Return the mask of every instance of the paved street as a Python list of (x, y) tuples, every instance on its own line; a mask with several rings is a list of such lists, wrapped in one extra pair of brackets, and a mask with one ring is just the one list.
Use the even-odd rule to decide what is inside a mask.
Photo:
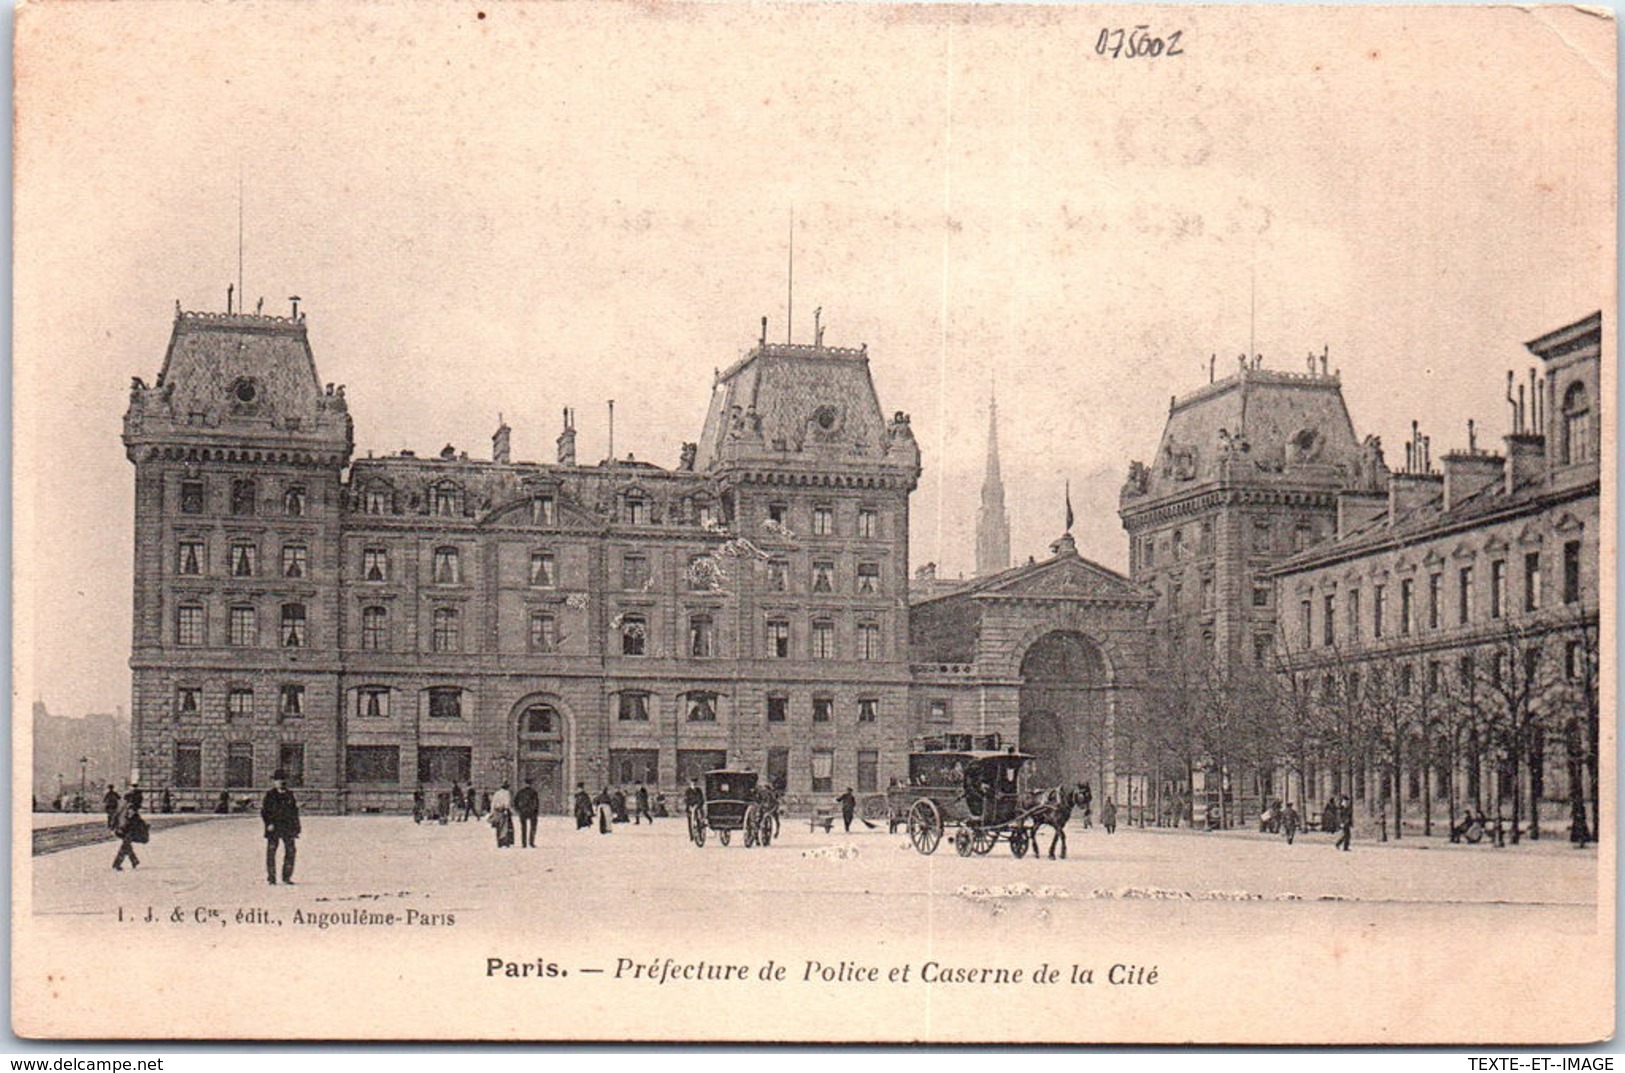
[[(1418, 839), (1334, 851), (1330, 835), (1313, 834), (1293, 845), (1254, 833), (1073, 829), (1066, 861), (1015, 859), (1002, 844), (986, 857), (959, 858), (947, 841), (929, 858), (883, 830), (825, 834), (792, 820), (769, 849), (690, 845), (680, 819), (598, 835), (562, 819), (544, 819), (538, 849), (497, 849), (485, 824), (416, 825), (404, 817), (307, 817), (295, 887), (266, 886), (258, 820), (230, 817), (154, 833), (138, 871), (112, 872), (112, 843), (34, 858), (33, 908), (43, 936), (80, 945), (116, 935), (134, 980), (146, 962), (132, 951), (190, 952), (200, 969), (218, 960), (222, 989), (262, 958), (304, 976), (353, 972), (355, 964), (410, 965), (399, 986), (430, 995), (444, 982), (490, 999), (499, 1013), (536, 993), (490, 988), (486, 959), (555, 961), (572, 974), (571, 987), (546, 992), (555, 1015), (585, 1003), (594, 1027), (549, 1019), (521, 1031), (534, 1035), (665, 1036), (687, 1030), (679, 1012), (686, 1002), (716, 1013), (697, 983), (614, 980), (621, 963), (671, 957), (759, 963), (770, 955), (803, 977), (811, 960), (840, 977), (840, 964), (948, 963), (1081, 966), (1103, 977), (1116, 965), (1159, 968), (1155, 1002), (1127, 997), (1134, 989), (1096, 987), (1078, 1039), (1134, 1038), (1175, 1002), (1190, 1038), (1226, 1039), (1278, 990), (1309, 1003), (1380, 984), (1379, 1001), (1337, 1002), (1314, 1023), (1291, 1018), (1247, 1030), (1247, 1038), (1369, 1038), (1376, 1018), (1425, 1016), (1483, 1039), (1451, 1006), (1484, 1004), (1475, 983), (1520, 968), (1536, 974), (1597, 945), (1596, 854), (1554, 839), (1502, 850)], [(776, 1017), (806, 1017), (805, 1038), (866, 1038), (928, 1032), (935, 1038), (1024, 1038), (1009, 1025), (992, 1034), (967, 1012), (998, 997), (981, 987), (931, 987), (895, 1006), (900, 993), (819, 979), (817, 969), (801, 986), (751, 1000)], [(351, 1027), (363, 1034), (477, 1034), (467, 1012), (382, 1000), (388, 989), (351, 996), (370, 1012)], [(317, 915), (359, 910), (415, 915), (413, 927), (321, 926)], [(1564, 1007), (1563, 987), (1519, 995), (1516, 1014), (1544, 1026)], [(757, 1010), (728, 1032), (723, 1021), (709, 1026), (722, 1035), (751, 1035)], [(686, 997), (652, 1016), (637, 997)], [(295, 956), (302, 951), (344, 951), (337, 965)], [(117, 922), (150, 909), (160, 918), (149, 926)], [(228, 921), (196, 920), (198, 911), (220, 910)]]

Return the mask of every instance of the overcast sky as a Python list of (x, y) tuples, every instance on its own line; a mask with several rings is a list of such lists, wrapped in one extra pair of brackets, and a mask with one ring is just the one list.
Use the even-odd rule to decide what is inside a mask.
[(1575, 10), (1133, 9), (1183, 55), (1115, 60), (1095, 53), (1100, 29), (1123, 25), (1126, 9), (302, 4), (250, 3), (32, 6), (18, 16), (16, 328), (17, 694), (64, 715), (128, 705), (132, 470), (118, 441), (130, 377), (157, 374), (178, 298), (187, 309), (221, 309), (237, 272), (239, 172), (244, 193), (245, 293), (279, 314), (300, 294), (322, 380), (347, 383), (359, 454), (456, 447), (486, 458), (499, 412), (512, 427), (515, 458), (549, 460), (562, 406), (577, 407), (583, 459), (603, 457), (605, 400), (616, 399), (617, 451), (674, 466), (681, 441), (697, 439), (713, 374), (755, 340), (761, 315), (784, 337), (790, 212), (795, 211), (795, 338), (809, 342), (819, 306), (831, 345), (867, 344), (883, 408), (911, 411), (926, 470), (913, 500), (913, 561), (968, 573), (994, 374), (1015, 556), (1043, 555), (1063, 526), (1062, 484), (1070, 478), (1082, 554), (1122, 570), (1127, 546), (1114, 510), (1128, 462), (1153, 456), (1169, 397), (1205, 383), (1210, 353), (1224, 372), (1250, 343), (1269, 367), (1302, 370), (1306, 353), (1328, 346), (1358, 432), (1383, 435), (1393, 460), (1414, 416), (1433, 437), (1435, 457), (1464, 442), (1468, 417), (1495, 438), (1505, 431), (1504, 370), (1529, 366), (1522, 342), (1614, 302), (1614, 28)]

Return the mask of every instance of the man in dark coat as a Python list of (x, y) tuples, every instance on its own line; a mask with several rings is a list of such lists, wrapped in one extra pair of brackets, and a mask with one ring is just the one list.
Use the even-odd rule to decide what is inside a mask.
[(630, 818), (627, 811), (626, 794), (622, 788), (618, 787), (610, 794), (610, 800), (613, 816), (613, 822), (618, 823), (628, 822)]
[(454, 781), (451, 791), (451, 811), (453, 818), (460, 822), (466, 820), (467, 816), (464, 810), (465, 802), (463, 791), (460, 782)]
[(705, 802), (704, 793), (698, 785), (697, 780), (691, 779), (685, 790), (684, 799), (685, 811), (691, 814)]
[(633, 821), (636, 826), (643, 819), (647, 819), (652, 826), (653, 816), (650, 811), (650, 801), (647, 787), (640, 783), (636, 789), (634, 797), (634, 806)]
[(840, 806), (843, 823), (845, 831), (849, 833), (852, 820), (854, 816), (856, 807), (856, 799), (852, 788), (848, 787), (843, 794), (837, 798), (837, 802)]
[(575, 793), (573, 806), (577, 830), (590, 827), (592, 823), (594, 810), (591, 796), (585, 791), (584, 784), (578, 783)]
[(600, 834), (611, 834), (612, 812), (611, 796), (607, 787), (601, 787), (599, 794), (593, 799), (596, 809)]
[(1334, 847), (1349, 852), (1352, 833), (1353, 811), (1351, 799), (1345, 794), (1336, 806), (1338, 811), (1337, 820), (1339, 827), (1339, 834), (1334, 843)]
[(302, 831), (298, 807), (294, 794), (287, 788), (285, 770), (277, 769), (273, 775), (273, 788), (265, 794), (260, 815), (265, 826), (267, 883), (274, 885), (277, 881), (277, 848), (280, 841), (284, 849), (281, 874), (283, 884), (292, 884), (296, 857), (296, 841)]
[(522, 848), (534, 848), (540, 808), (540, 796), (527, 778), (513, 797), (514, 810), (520, 821)]
[(121, 796), (112, 784), (109, 784), (103, 801), (109, 830), (115, 830), (117, 822), (117, 815), (122, 800)]

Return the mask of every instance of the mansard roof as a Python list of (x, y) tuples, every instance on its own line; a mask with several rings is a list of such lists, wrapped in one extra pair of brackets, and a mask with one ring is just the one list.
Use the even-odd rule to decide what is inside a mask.
[(815, 467), (833, 463), (849, 466), (900, 469), (917, 475), (919, 454), (904, 414), (887, 419), (881, 409), (869, 371), (867, 349), (763, 342), (718, 376), (698, 448), (696, 469), (703, 471), (722, 465), (798, 464)]
[(1172, 402), (1155, 459), (1148, 465), (1135, 464), (1123, 493), (1124, 507), (1171, 497), (1217, 481), (1239, 484), (1296, 485), (1336, 488), (1354, 479), (1377, 481), (1368, 449), (1357, 439), (1341, 393), (1340, 377), (1334, 372), (1285, 373), (1244, 363), (1236, 372)]

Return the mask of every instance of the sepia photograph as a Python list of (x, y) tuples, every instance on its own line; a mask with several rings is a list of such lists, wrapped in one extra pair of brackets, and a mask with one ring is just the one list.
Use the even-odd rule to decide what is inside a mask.
[(1616, 27), (1612, 11), (1585, 8), (585, 2), (41, 2), (17, 11), (14, 60), (12, 1031), (23, 1039), (975, 1044), (1589, 1045), (1615, 1035), (1615, 591)]

